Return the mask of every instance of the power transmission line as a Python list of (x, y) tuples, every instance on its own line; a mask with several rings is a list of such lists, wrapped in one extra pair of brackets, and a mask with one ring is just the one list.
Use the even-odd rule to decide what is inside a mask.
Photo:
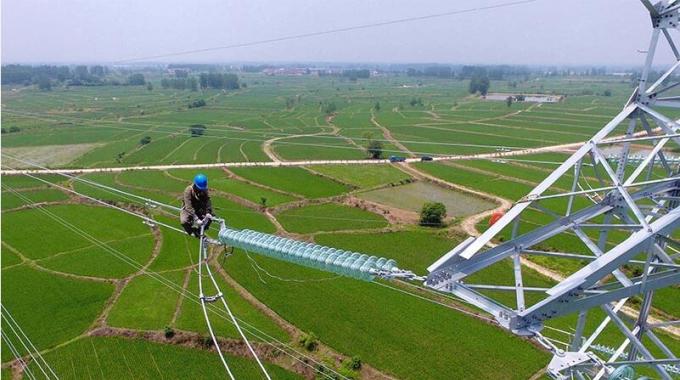
[[(41, 205), (34, 202), (18, 191), (3, 184), (3, 187), (14, 194), (28, 204), (35, 205), (35, 208), (56, 222), (75, 233), (86, 240), (100, 247), (120, 260), (138, 270), (143, 274), (149, 276), (180, 295), (194, 303), (199, 304), (198, 298), (197, 294), (176, 284), (157, 272), (144, 268), (140, 263), (114, 248), (107, 243), (91, 235), (84, 230), (70, 223)], [(325, 373), (324, 369), (333, 372), (334, 375), (344, 379), (349, 379), (331, 368), (296, 350), (289, 345), (279, 340), (236, 316), (235, 320), (246, 326), (243, 330), (279, 351), (289, 356), (303, 365), (308, 367), (317, 372), (322, 376), (330, 379), (334, 378), (329, 374)], [(233, 324), (224, 311), (211, 304), (209, 304), (210, 311), (228, 322)], [(281, 346), (285, 347), (304, 359), (298, 357), (285, 350)], [(275, 344), (263, 337), (271, 339)], [(306, 361), (314, 363), (316, 367)]]
[[(142, 273), (148, 275), (193, 302), (197, 303), (200, 302), (188, 295), (196, 295), (189, 290), (181, 288), (158, 273), (142, 268), (140, 264), (104, 242), (92, 236), (58, 216), (53, 214), (41, 205), (37, 205), (38, 209), (49, 217), (80, 235), (86, 239), (100, 246), (114, 255), (114, 256), (135, 267), (139, 267), (143, 272)], [(428, 298), (402, 289), (395, 288), (383, 283), (376, 283), (376, 284), (438, 305), (457, 310), (475, 318), (486, 320), (488, 319), (466, 309), (443, 303)], [(5, 185), (1, 185), (25, 201), (32, 202), (32, 201), (17, 191)], [(279, 348), (248, 329), (244, 329), (249, 333), (276, 348)], [(226, 320), (226, 316), (222, 310), (212, 308), (211, 311)], [(239, 318), (235, 319), (251, 328), (258, 329)], [(277, 343), (284, 345), (298, 354), (304, 356), (304, 355), (281, 342), (277, 340)], [(28, 174), (24, 174), (29, 177), (49, 183), (50, 182)], [(115, 208), (121, 211), (121, 209), (100, 200), (103, 205)], [(301, 361), (288, 352), (282, 351), (298, 361)], [(259, 330), (262, 333), (274, 340), (276, 339)], [(144, 218), (146, 217), (137, 214), (131, 213), (133, 215)], [(306, 357), (309, 360), (314, 361), (312, 358)], [(327, 375), (323, 372), (320, 372), (321, 375)], [(55, 187), (61, 187), (52, 183)], [(77, 194), (77, 191), (69, 190)], [(176, 231), (183, 232), (176, 229), (172, 229)], [(334, 372), (331, 368), (326, 368), (328, 369)]]
[(1, 311), (0, 316), (5, 321), (3, 326), (8, 326), (15, 335), (27, 353), (38, 368), (42, 372), (46, 379), (59, 379), (59, 378), (49, 364), (45, 360), (38, 349), (35, 346), (25, 332), (11, 314), (4, 304), (0, 304)]
[[(180, 208), (137, 195), (114, 187), (109, 186), (78, 176), (55, 171), (46, 167), (30, 161), (18, 158), (8, 154), (4, 153), (1, 155), (12, 160), (27, 164), (66, 178), (86, 184), (91, 187), (99, 188), (110, 194), (144, 206), (149, 205), (157, 206), (177, 212), (179, 212)], [(72, 189), (52, 183), (46, 180), (28, 173), (21, 173), (49, 185), (85, 198), (104, 205), (116, 208), (125, 213), (142, 218), (145, 222), (160, 225), (184, 234), (184, 231), (151, 218), (108, 203), (104, 201), (76, 191)], [(385, 223), (381, 220), (373, 220), (354, 218), (344, 218), (328, 216), (298, 215), (290, 214), (286, 217), (319, 220), (352, 221), (356, 222), (380, 224)], [(246, 209), (240, 209), (221, 207), (215, 207), (216, 210), (223, 211), (228, 211), (238, 213), (255, 214), (262, 215), (262, 213), (254, 210)], [(4, 165), (11, 170), (16, 170), (5, 163)], [(420, 225), (437, 225), (439, 224), (423, 223)], [(156, 191), (159, 189), (147, 188), (148, 191)]]
[(402, 18), (380, 22), (365, 24), (305, 33), (239, 43), (195, 49), (172, 52), (161, 54), (129, 58), (115, 61), (112, 63), (125, 63), (142, 61), (200, 53), (246, 47), (285, 41), (309, 38), (319, 36), (374, 28), (391, 25), (441, 18), (456, 15), (471, 13), (532, 3), (539, 0), (520, 0), (487, 6), (470, 8), (426, 15)]

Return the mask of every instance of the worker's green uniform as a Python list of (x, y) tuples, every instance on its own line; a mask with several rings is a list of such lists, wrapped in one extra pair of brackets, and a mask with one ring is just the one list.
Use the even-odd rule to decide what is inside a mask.
[[(212, 205), (208, 190), (199, 190), (193, 183), (184, 190), (180, 215), (180, 221), (183, 227), (188, 234), (192, 234), (198, 237), (201, 229), (194, 227), (194, 223), (197, 219), (202, 220), (205, 218), (206, 214), (213, 214)], [(210, 220), (205, 221), (204, 229), (207, 230), (210, 224)]]

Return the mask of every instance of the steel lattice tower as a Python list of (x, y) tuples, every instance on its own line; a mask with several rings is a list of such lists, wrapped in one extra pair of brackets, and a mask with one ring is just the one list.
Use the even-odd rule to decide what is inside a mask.
[[(675, 72), (680, 66), (680, 54), (673, 39), (680, 24), (680, 1), (664, 0), (653, 6), (648, 0), (641, 0), (650, 15), (653, 31), (639, 83), (622, 111), (478, 238), (469, 238), (430, 266), (426, 285), (439, 291), (450, 292), (492, 314), (501, 325), (517, 334), (535, 338), (555, 354), (547, 370), (553, 378), (622, 379), (631, 377), (633, 369), (651, 368), (664, 380), (680, 373), (678, 354), (667, 347), (661, 330), (679, 329), (680, 321), (664, 319), (654, 309), (655, 291), (680, 284), (680, 180), (677, 163), (670, 163), (666, 158), (669, 149), (680, 149), (680, 123), (667, 115), (680, 107), (680, 96), (673, 93), (680, 88), (680, 78)], [(526, 285), (522, 273), (527, 271), (527, 265), (548, 256), (558, 267), (556, 271), (567, 274), (547, 286)], [(569, 315), (575, 320), (569, 341), (560, 346), (547, 336), (544, 322)], [(659, 76), (652, 72), (658, 45), (669, 46), (675, 59), (668, 70)], [(604, 335), (611, 336), (616, 333), (618, 346), (597, 343)], [(642, 159), (629, 162), (629, 153), (643, 147)], [(499, 241), (502, 234), (511, 236), (504, 242), (492, 247), (492, 241)], [(553, 251), (546, 246), (561, 246), (563, 251)], [(484, 274), (505, 271), (508, 276)], [(502, 292), (510, 292), (510, 300), (501, 296)], [(614, 161), (607, 152), (616, 152)]]

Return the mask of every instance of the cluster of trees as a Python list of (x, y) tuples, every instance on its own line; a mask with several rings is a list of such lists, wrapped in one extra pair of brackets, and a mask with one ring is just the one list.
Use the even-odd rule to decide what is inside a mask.
[(186, 69), (174, 69), (173, 71), (176, 78), (187, 78), (189, 75), (189, 71)]
[(487, 76), (493, 80), (501, 80), (506, 77), (511, 77), (526, 76), (532, 71), (524, 66), (497, 65), (495, 66), (477, 66), (471, 65), (461, 66), (435, 65), (418, 68), (407, 68), (406, 71), (407, 76), (414, 77), (429, 77), (458, 79), (462, 80), (466, 79), (470, 79), (474, 76), (481, 75)]
[(170, 88), (180, 90), (184, 90), (188, 89), (192, 91), (198, 91), (198, 80), (192, 76), (193, 77), (169, 78), (165, 78), (161, 79), (161, 87), (165, 89)]
[(224, 74), (220, 73), (201, 73), (199, 77), (199, 83), (201, 88), (205, 89), (209, 88), (216, 89), (222, 89), (231, 90), (240, 88), (239, 79), (236, 74), (226, 73)]
[(3, 84), (23, 84), (27, 85), (37, 83), (39, 79), (43, 78), (62, 82), (68, 80), (76, 78), (80, 78), (89, 76), (89, 72), (87, 66), (76, 66), (75, 70), (71, 70), (70, 66), (53, 66), (47, 65), (35, 66), (13, 64), (2, 66), (1, 80)]
[(144, 85), (146, 84), (146, 80), (143, 74), (139, 73), (134, 73), (136, 74), (131, 74), (127, 79), (127, 83), (130, 85)]
[(409, 102), (409, 103), (412, 107), (419, 106), (421, 107), (425, 105), (424, 104), (421, 97), (413, 97)]
[(192, 137), (199, 137), (203, 135), (204, 135), (206, 129), (207, 129), (205, 125), (199, 124), (193, 124), (195, 125), (191, 125), (189, 129), (191, 138)]
[(188, 108), (199, 108), (205, 106), (207, 104), (204, 99), (200, 99), (194, 101), (188, 105)]
[(474, 94), (479, 93), (483, 96), (487, 95), (490, 85), (490, 81), (488, 76), (479, 74), (474, 76), (470, 79), (469, 88), (469, 93)]
[(222, 67), (214, 64), (201, 64), (193, 63), (195, 64), (187, 63), (180, 64), (168, 64), (167, 68), (176, 72), (179, 70), (202, 71), (214, 71), (222, 69)]
[(1, 80), (3, 84), (29, 84), (35, 82), (37, 79), (42, 77), (52, 79), (65, 80), (71, 77), (70, 69), (66, 66), (40, 66), (36, 67), (21, 65), (7, 65), (2, 68)]
[(423, 205), (421, 210), (420, 217), (420, 225), (424, 226), (439, 227), (443, 226), (447, 214), (445, 204), (438, 202), (428, 202)]
[(118, 85), (124, 84), (131, 85), (145, 85), (146, 81), (144, 75), (140, 73), (134, 73), (129, 76), (126, 81), (122, 82), (112, 75), (108, 67), (100, 65), (88, 66), (84, 65), (70, 66), (61, 66), (47, 65), (33, 66), (27, 65), (13, 64), (3, 66), (2, 69), (1, 79), (3, 84), (37, 85), (39, 89), (49, 91), (54, 85), (75, 86), (85, 86)]
[(422, 76), (427, 77), (448, 78), (452, 78), (455, 76), (453, 70), (450, 66), (432, 66), (424, 68), (423, 70), (418, 70), (414, 68), (407, 68), (407, 76), (416, 77)]
[(382, 142), (374, 139), (372, 133), (368, 132), (364, 134), (364, 138), (366, 141), (366, 151), (370, 159), (378, 159), (382, 158), (383, 150), (383, 146)]
[(513, 77), (515, 78), (520, 77), (524, 80), (528, 80), (528, 75), (532, 72), (529, 68), (522, 66), (499, 65), (497, 66), (463, 66), (458, 76), (461, 79), (471, 79), (478, 76), (487, 77), (492, 80), (502, 80), (507, 77)]
[(586, 75), (595, 76), (603, 76), (607, 74), (607, 70), (606, 67), (593, 67), (588, 70), (586, 70)]
[(42, 90), (49, 90), (54, 82), (62, 83), (68, 85), (74, 86), (81, 85), (100, 85), (110, 83), (103, 79), (110, 73), (107, 67), (99, 65), (91, 66), (79, 65), (72, 68), (68, 66), (63, 66), (45, 65), (35, 66), (15, 64), (2, 66), (1, 80), (3, 84), (13, 84), (28, 85), (37, 84)]
[(326, 103), (321, 103), (322, 109), (322, 110), (326, 115), (330, 115), (336, 112), (337, 111), (337, 107), (335, 103), (333, 102), (324, 102)]
[(198, 91), (200, 85), (200, 89), (208, 89), (229, 90), (238, 89), (242, 87), (246, 87), (245, 83), (240, 85), (238, 76), (236, 74), (226, 73), (217, 73), (213, 72), (209, 73), (201, 73), (197, 79), (195, 76), (189, 76), (187, 70), (175, 69), (175, 78), (165, 78), (161, 79), (161, 87), (165, 89), (172, 88), (172, 89)]
[(140, 145), (146, 145), (150, 143), (151, 143), (152, 139), (150, 136), (146, 136), (142, 138), (141, 138), (139, 142)]
[(300, 336), (297, 343), (308, 351), (315, 351), (318, 345), (318, 337), (312, 332), (308, 333)]
[(256, 73), (261, 72), (266, 69), (272, 68), (272, 66), (268, 65), (245, 65), (240, 69), (244, 72), (252, 73)]
[(13, 126), (12, 127), (6, 128), (1, 128), (0, 130), (2, 134), (11, 133), (15, 133), (20, 131), (21, 130), (19, 127)]
[(286, 109), (291, 109), (300, 104), (302, 99), (302, 95), (298, 94), (294, 97), (286, 97)]
[(52, 88), (52, 82), (49, 78), (43, 77), (41, 77), (37, 79), (37, 84), (39, 89), (45, 91), (50, 91)]
[(351, 82), (352, 81), (356, 81), (358, 79), (366, 79), (370, 78), (370, 71), (367, 69), (351, 69), (349, 70), (344, 70), (342, 73), (342, 77), (349, 78)]

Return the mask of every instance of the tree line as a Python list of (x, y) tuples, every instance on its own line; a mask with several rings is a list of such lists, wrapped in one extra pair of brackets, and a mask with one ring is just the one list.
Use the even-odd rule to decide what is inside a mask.
[(366, 69), (347, 69), (340, 72), (336, 72), (326, 71), (322, 70), (318, 71), (318, 77), (340, 77), (349, 79), (351, 81), (355, 81), (359, 79), (368, 79), (371, 75), (370, 70)]
[(342, 73), (342, 77), (348, 78), (351, 81), (355, 81), (358, 79), (366, 79), (370, 78), (370, 71), (367, 69), (353, 69), (349, 70), (344, 70)]
[(67, 82), (71, 85), (88, 84), (99, 84), (103, 82), (105, 76), (110, 73), (107, 67), (99, 65), (91, 66), (79, 65), (72, 68), (68, 66), (44, 65), (36, 66), (16, 64), (11, 64), (2, 66), (1, 80), (3, 84), (16, 84), (27, 85), (36, 84), (42, 80), (62, 82)]
[(238, 76), (236, 74), (228, 73), (223, 74), (221, 73), (201, 73), (199, 77), (199, 83), (201, 88), (204, 89), (210, 88), (215, 89), (224, 89), (229, 90), (238, 89), (241, 87)]
[(230, 73), (200, 73), (198, 79), (194, 76), (170, 78), (165, 78), (161, 79), (161, 87), (165, 89), (172, 88), (172, 89), (198, 91), (199, 87), (204, 90), (210, 88), (210, 89), (227, 90), (232, 90), (239, 89), (245, 85), (241, 84), (237, 75)]
[(524, 66), (499, 65), (491, 66), (468, 65), (460, 66), (437, 65), (418, 68), (408, 68), (406, 71), (407, 76), (414, 77), (429, 77), (455, 79), (463, 80), (466, 79), (471, 79), (476, 76), (486, 76), (493, 80), (502, 80), (509, 77), (523, 77), (529, 75), (531, 70)]
[[(108, 67), (100, 65), (88, 66), (85, 65), (69, 66), (44, 65), (36, 66), (16, 64), (11, 64), (2, 66), (1, 80), (3, 84), (9, 84), (29, 86), (30, 85), (36, 85), (42, 90), (51, 90), (53, 85), (76, 86), (126, 85), (146, 85), (146, 80), (143, 74), (139, 73), (134, 73), (123, 79), (118, 76), (113, 75), (112, 71)], [(122, 74), (118, 72), (115, 74)]]
[(165, 78), (161, 79), (161, 87), (164, 89), (173, 88), (171, 89), (198, 91), (198, 81), (195, 77), (191, 76), (186, 78)]

